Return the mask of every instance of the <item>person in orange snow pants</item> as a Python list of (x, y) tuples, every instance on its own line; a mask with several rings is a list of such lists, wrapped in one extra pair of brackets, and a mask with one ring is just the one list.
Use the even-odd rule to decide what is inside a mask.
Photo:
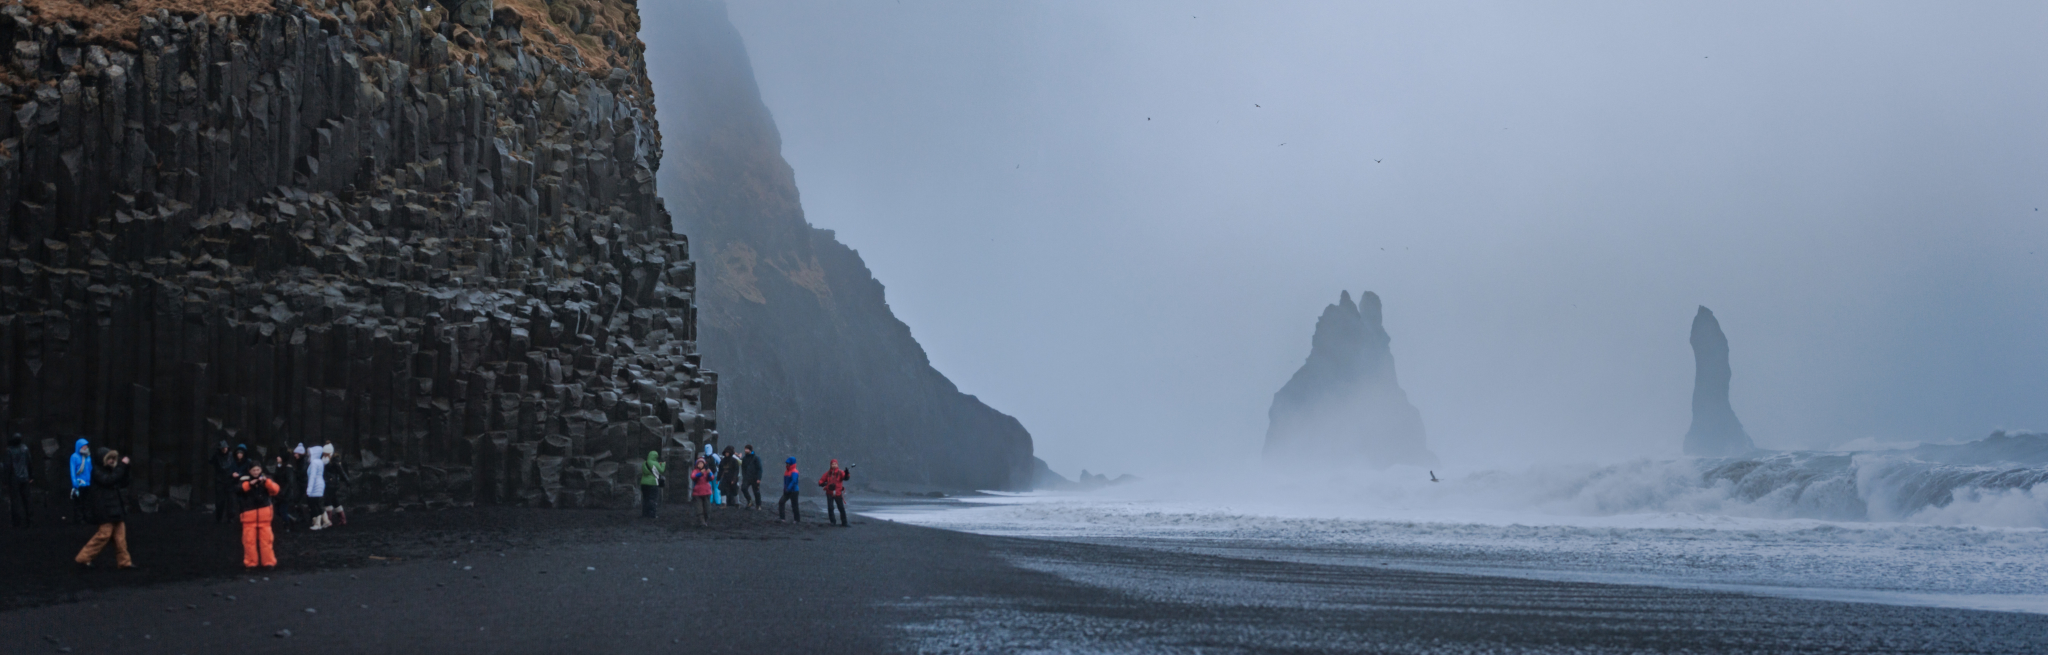
[(238, 481), (239, 501), (243, 510), (240, 514), (242, 529), (243, 561), (246, 568), (253, 569), (258, 567), (269, 568), (275, 567), (276, 563), (273, 547), (272, 519), (273, 515), (272, 498), (280, 492), (280, 485), (265, 476), (261, 465), (252, 465)]

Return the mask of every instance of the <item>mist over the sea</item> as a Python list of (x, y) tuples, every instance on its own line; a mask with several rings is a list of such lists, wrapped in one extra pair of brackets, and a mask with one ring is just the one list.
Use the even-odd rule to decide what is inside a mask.
[[(1793, 449), (1980, 438), (1994, 429), (2048, 428), (2048, 213), (2048, 42), (2037, 38), (2048, 8), (2037, 3), (1718, 3), (1688, 7), (1632, 3), (1119, 3), (747, 0), (730, 3), (813, 222), (860, 251), (937, 367), (967, 392), (1020, 419), (1054, 469), (1171, 476), (1258, 454), (1271, 396), (1303, 360), (1317, 313), (1342, 290), (1378, 292), (1403, 383), (1446, 467), (1461, 471), (1528, 463), (1675, 457), (1688, 424), (1693, 362), (1686, 335), (1696, 305), (1713, 307), (1730, 339), (1734, 407), (1761, 448)], [(660, 7), (646, 6), (649, 29), (660, 30)], [(649, 64), (661, 81), (658, 39)]]

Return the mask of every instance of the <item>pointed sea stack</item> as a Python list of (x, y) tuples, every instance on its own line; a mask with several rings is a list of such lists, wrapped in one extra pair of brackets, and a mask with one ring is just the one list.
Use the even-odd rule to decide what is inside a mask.
[(1425, 430), (1418, 410), (1411, 404), (1398, 383), (1388, 335), (1382, 324), (1381, 301), (1376, 294), (1366, 291), (1355, 305), (1347, 291), (1319, 317), (1308, 359), (1273, 399), (1264, 451), (1268, 461), (1290, 463), (1307, 462), (1364, 463), (1375, 468), (1396, 464), (1433, 465), (1438, 460), (1427, 448)]
[(1703, 457), (1721, 457), (1738, 456), (1755, 449), (1754, 444), (1732, 409), (1730, 394), (1731, 371), (1727, 339), (1713, 313), (1701, 305), (1693, 322), (1690, 339), (1696, 362), (1696, 375), (1692, 406), (1692, 424), (1684, 440), (1684, 451), (1687, 455)]

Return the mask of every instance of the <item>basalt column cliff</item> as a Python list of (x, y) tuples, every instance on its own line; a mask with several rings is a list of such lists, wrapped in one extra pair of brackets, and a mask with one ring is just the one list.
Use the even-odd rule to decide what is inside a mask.
[(806, 222), (791, 167), (782, 159), (779, 133), (759, 94), (744, 44), (719, 3), (685, 0), (661, 6), (665, 44), (675, 44), (682, 56), (663, 58), (670, 106), (681, 108), (669, 125), (670, 151), (663, 187), (681, 227), (696, 239), (701, 261), (703, 350), (707, 364), (726, 372), (720, 425), (727, 443), (752, 443), (773, 454), (793, 453), (818, 466), (829, 456), (859, 463), (868, 479), (957, 487), (1009, 489), (1029, 486), (1038, 468), (1030, 436), (1018, 421), (961, 392), (931, 365), (906, 325), (894, 317), (877, 282), (856, 252)]
[(42, 0), (0, 8), (0, 93), (11, 109), (0, 121), (0, 391), (8, 430), (26, 432), (48, 463), (60, 462), (78, 434), (135, 456), (144, 505), (207, 503), (213, 443), (227, 439), (271, 454), (294, 443), (332, 441), (355, 474), (355, 504), (440, 505), (482, 501), (571, 507), (630, 503), (635, 462), (651, 448), (680, 452), (714, 438), (715, 375), (700, 370), (694, 344), (694, 274), (687, 247), (654, 193), (661, 148), (632, 0), (130, 0), (126, 3)]

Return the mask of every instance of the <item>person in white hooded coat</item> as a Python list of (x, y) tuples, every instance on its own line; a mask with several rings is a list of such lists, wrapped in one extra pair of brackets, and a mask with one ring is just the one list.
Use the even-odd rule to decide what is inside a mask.
[[(316, 448), (309, 453), (306, 471), (306, 504), (317, 511), (325, 508), (324, 497), (326, 488), (324, 470), (328, 459), (324, 452)], [(313, 515), (310, 530), (321, 530), (331, 525), (324, 510)]]

